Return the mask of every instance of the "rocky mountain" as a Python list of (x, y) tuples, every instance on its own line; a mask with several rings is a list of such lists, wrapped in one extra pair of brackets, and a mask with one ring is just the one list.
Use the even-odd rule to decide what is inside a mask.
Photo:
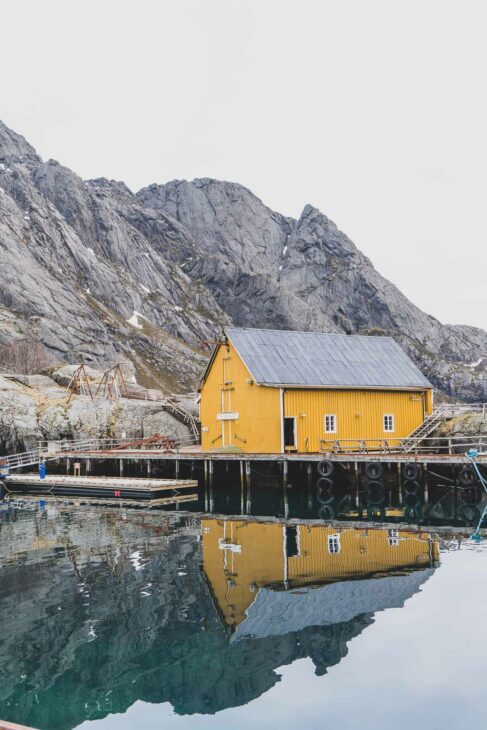
[(487, 333), (475, 327), (444, 325), (412, 304), (395, 286), (381, 276), (362, 252), (321, 212), (307, 204), (298, 221), (274, 212), (242, 185), (207, 179), (154, 184), (134, 194), (122, 183), (103, 179), (84, 181), (54, 160), (43, 161), (25, 139), (0, 123), (0, 247), (3, 265), (0, 272), (0, 343), (9, 343), (28, 334), (40, 339), (55, 360), (103, 365), (122, 359), (133, 363), (140, 383), (176, 390), (193, 388), (206, 358), (208, 345), (225, 323), (250, 326), (393, 335), (438, 388), (451, 395), (468, 401), (487, 400)]

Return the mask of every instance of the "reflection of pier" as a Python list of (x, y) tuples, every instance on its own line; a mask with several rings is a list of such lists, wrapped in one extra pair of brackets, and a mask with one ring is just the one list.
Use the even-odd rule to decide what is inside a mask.
[[(305, 524), (281, 524), (234, 520), (202, 519), (203, 566), (217, 606), (225, 624), (234, 630), (245, 622), (246, 628), (238, 629), (239, 633), (285, 632), (297, 630), (305, 625), (327, 625), (352, 619), (356, 615), (402, 605), (430, 575), (439, 555), (438, 541), (428, 533), (391, 529), (357, 529)], [(381, 578), (375, 582), (367, 581), (371, 577)]]

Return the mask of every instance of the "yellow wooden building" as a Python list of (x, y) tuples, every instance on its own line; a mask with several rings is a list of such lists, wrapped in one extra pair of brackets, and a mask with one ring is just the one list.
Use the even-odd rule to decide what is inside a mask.
[(377, 528), (340, 528), (336, 526), (299, 524), (292, 525), (234, 520), (202, 519), (202, 534), (203, 568), (220, 613), (226, 624), (233, 629), (241, 623), (261, 588), (268, 587), (279, 590), (319, 585), (380, 575), (389, 575), (411, 569), (433, 567), (439, 558), (439, 544), (437, 538), (426, 532), (411, 532), (406, 530)]
[(201, 383), (200, 415), (202, 430), (202, 449), (207, 450), (239, 450), (251, 453), (320, 452), (334, 441), (383, 440), (393, 445), (413, 432), (433, 410), (432, 386), (397, 343), (391, 337), (346, 335), (288, 331), (226, 328), (211, 357)]

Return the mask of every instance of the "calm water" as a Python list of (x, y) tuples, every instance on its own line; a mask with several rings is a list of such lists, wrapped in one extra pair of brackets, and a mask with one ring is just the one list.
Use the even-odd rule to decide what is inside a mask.
[[(304, 489), (240, 495), (239, 490), (216, 489), (200, 498), (219, 515), (63, 505), (31, 501), (0, 507), (0, 718), (46, 730), (97, 729), (214, 728), (351, 728), (470, 727), (483, 725), (485, 714), (484, 692), (487, 673), (487, 544), (470, 540), (471, 529), (458, 515), (462, 500), (445, 487), (444, 493), (422, 495), (420, 528), (392, 524), (404, 517), (405, 504), (399, 508), (393, 495), (388, 495), (383, 524), (366, 522), (367, 510), (353, 493), (336, 516), (365, 520), (359, 525), (322, 521), (322, 505)], [(275, 520), (241, 515), (240, 511), (278, 516)], [(448, 531), (447, 523), (465, 526)]]

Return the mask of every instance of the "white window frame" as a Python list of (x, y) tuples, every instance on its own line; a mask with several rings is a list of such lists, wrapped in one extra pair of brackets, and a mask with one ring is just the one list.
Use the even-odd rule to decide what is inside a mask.
[(388, 532), (388, 542), (389, 546), (394, 547), (399, 545), (399, 530), (397, 529), (389, 529)]
[[(325, 433), (329, 433), (336, 434), (338, 429), (337, 428), (337, 415), (335, 414), (325, 414), (324, 419), (324, 431)], [(332, 419), (333, 428), (329, 429), (327, 427), (327, 419)]]
[[(395, 431), (395, 423), (394, 414), (388, 413), (383, 415), (383, 427), (384, 433), (394, 433)], [(388, 421), (385, 419), (390, 419), (391, 428), (388, 428)]]
[[(328, 553), (331, 555), (335, 555), (341, 553), (341, 542), (340, 533), (335, 533), (327, 535)], [(333, 545), (333, 550), (332, 548)]]

